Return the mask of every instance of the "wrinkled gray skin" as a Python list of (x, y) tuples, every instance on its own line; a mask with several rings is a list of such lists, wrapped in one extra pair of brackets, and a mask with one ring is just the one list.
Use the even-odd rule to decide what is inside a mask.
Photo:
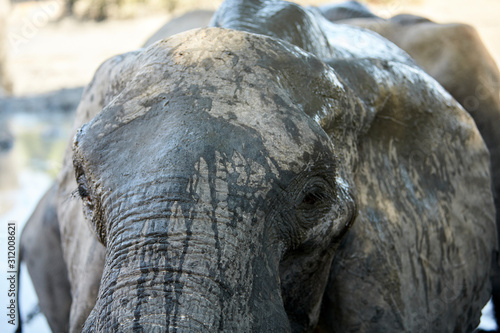
[(52, 332), (68, 332), (69, 314), (71, 303), (70, 285), (67, 268), (63, 261), (57, 259), (62, 257), (61, 241), (57, 216), (56, 200), (58, 189), (56, 183), (42, 198), (24, 228), (20, 242), (20, 252), (22, 258), (25, 262), (37, 293), (40, 310), (46, 317)]
[(57, 203), (63, 253), (73, 291), (70, 331), (105, 332), (140, 330), (150, 332), (248, 332), (310, 332), (314, 329), (326, 332), (467, 332), (478, 326), (480, 310), (489, 298), (489, 261), (496, 245), (493, 202), (489, 186), (488, 153), (471, 118), (434, 80), (418, 69), (405, 53), (374, 34), (360, 29), (332, 25), (318, 14), (281, 1), (226, 1), (211, 20), (214, 28), (189, 31), (157, 43), (148, 48), (116, 57), (102, 65), (84, 93), (74, 128), (82, 126), (66, 156), (60, 179)]
[[(354, 1), (350, 1), (346, 3), (323, 6), (319, 8), (323, 15), (332, 21), (336, 21), (340, 23), (358, 26), (372, 30), (388, 39), (409, 53), (422, 68), (439, 82), (472, 116), (489, 150), (491, 157), (492, 188), (495, 201), (496, 211), (500, 212), (500, 133), (499, 129), (500, 123), (500, 73), (494, 60), (482, 42), (476, 30), (471, 26), (464, 24), (437, 24), (425, 18), (408, 14), (398, 15), (386, 20), (374, 15), (370, 18), (369, 8), (357, 11), (351, 10), (351, 17), (342, 16), (345, 12), (345, 7), (354, 7), (365, 6)], [(495, 272), (492, 277), (493, 287), (493, 298), (497, 321), (500, 322), (500, 268), (498, 260), (494, 260)], [(497, 230), (500, 230), (500, 214), (496, 214)]]
[(333, 22), (343, 20), (354, 18), (380, 18), (372, 13), (367, 6), (357, 1), (345, 1), (347, 2), (340, 3), (328, 4), (320, 6), (318, 8), (323, 16), (329, 20)]
[[(473, 117), (489, 149), (492, 161), (494, 194), (497, 199), (496, 207), (500, 208), (500, 178), (496, 170), (500, 170), (500, 133), (497, 129), (500, 122), (500, 75), (497, 65), (482, 42), (476, 30), (471, 26), (464, 24), (438, 24), (422, 17), (404, 14), (395, 16), (387, 20), (377, 17), (367, 18), (367, 13), (354, 13), (351, 19), (333, 20), (343, 24), (359, 26), (376, 32), (388, 39), (410, 54), (417, 64), (438, 81)], [(319, 8), (322, 13), (334, 13), (335, 4)], [(338, 9), (339, 14), (343, 12), (341, 4)], [(500, 214), (496, 221), (500, 226)], [(331, 17), (341, 17), (332, 14)]]

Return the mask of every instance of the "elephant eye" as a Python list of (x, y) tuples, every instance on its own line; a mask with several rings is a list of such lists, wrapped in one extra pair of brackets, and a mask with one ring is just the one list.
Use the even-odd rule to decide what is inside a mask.
[(78, 187), (78, 192), (81, 198), (84, 199), (88, 197), (89, 195), (88, 191), (85, 185), (81, 184), (79, 184)]
[(329, 184), (327, 181), (321, 178), (315, 178), (303, 189), (301, 194), (298, 199), (296, 208), (302, 224), (306, 228), (317, 221), (323, 216), (330, 211), (335, 197), (333, 188)]
[(319, 192), (310, 192), (305, 195), (302, 201), (302, 204), (306, 206), (313, 206), (317, 204), (322, 201), (325, 197), (323, 193)]
[(320, 206), (329, 201), (332, 196), (330, 191), (329, 191), (326, 183), (325, 185), (323, 180), (317, 180), (309, 186), (304, 190), (300, 201), (299, 202), (299, 207), (303, 209), (315, 209)]
[(92, 208), (92, 203), (89, 191), (87, 185), (87, 183), (86, 178), (84, 174), (80, 174), (77, 179), (78, 186), (77, 190), (80, 197), (84, 203), (85, 204), (90, 208)]

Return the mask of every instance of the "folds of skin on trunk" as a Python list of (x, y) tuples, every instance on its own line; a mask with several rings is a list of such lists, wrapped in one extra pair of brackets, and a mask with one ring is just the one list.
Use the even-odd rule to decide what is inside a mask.
[[(200, 172), (199, 176), (185, 183), (177, 177), (168, 180), (170, 188), (192, 187), (199, 195), (198, 202), (193, 202), (176, 193), (160, 196), (150, 187), (141, 194), (148, 195), (149, 200), (141, 200), (140, 194), (121, 199), (108, 199), (116, 202), (116, 221), (111, 223), (107, 241), (108, 249), (102, 283), (97, 304), (87, 321), (85, 331), (118, 331), (141, 330), (149, 332), (164, 332), (259, 331), (259, 325), (265, 324), (267, 330), (270, 326), (277, 331), (289, 331), (289, 324), (282, 303), (277, 272), (278, 261), (269, 255), (270, 248), (264, 249), (266, 235), (251, 227), (250, 223), (235, 223), (236, 216), (227, 210), (227, 202), (220, 200), (228, 194), (218, 188), (210, 188), (210, 181), (204, 172)], [(244, 216), (246, 220), (262, 218), (257, 211), (256, 216)], [(206, 165), (201, 160), (199, 167), (206, 170)], [(118, 207), (129, 206), (125, 210)], [(261, 242), (253, 241), (262, 238)]]

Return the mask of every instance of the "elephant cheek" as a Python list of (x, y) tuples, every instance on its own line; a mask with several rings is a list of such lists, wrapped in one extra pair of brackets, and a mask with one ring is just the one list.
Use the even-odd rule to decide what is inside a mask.
[(305, 257), (299, 254), (291, 255), (284, 260), (280, 266), (281, 285), (284, 305), (289, 318), (293, 332), (312, 332), (318, 323), (320, 314), (323, 295), (325, 289), (328, 281), (329, 273), (336, 246), (322, 253), (315, 253), (310, 256)]

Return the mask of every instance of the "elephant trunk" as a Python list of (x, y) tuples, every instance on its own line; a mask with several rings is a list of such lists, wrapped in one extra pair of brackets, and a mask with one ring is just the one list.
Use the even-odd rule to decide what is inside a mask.
[(221, 323), (221, 310), (219, 296), (221, 292), (221, 286), (214, 280), (200, 272), (186, 270), (180, 271), (167, 267), (144, 268), (122, 269), (118, 272), (112, 273), (104, 283), (99, 299), (99, 303), (89, 318), (92, 328), (88, 331), (107, 332), (115, 331), (124, 332), (135, 331), (152, 332), (204, 332), (218, 330)]
[[(244, 242), (249, 239), (246, 231), (237, 225), (231, 226), (221, 212), (217, 214), (207, 212), (195, 214), (179, 204), (170, 208), (171, 213), (168, 218), (133, 217), (134, 221), (121, 222), (111, 226), (108, 241), (105, 267), (97, 302), (86, 323), (84, 331), (93, 332), (123, 331), (166, 332), (252, 331), (265, 324), (267, 318), (276, 323), (276, 330), (289, 332), (289, 322), (282, 304), (276, 265), (267, 261), (265, 254), (255, 255), (251, 250), (259, 252), (262, 250)], [(253, 278), (259, 269), (258, 279)]]

